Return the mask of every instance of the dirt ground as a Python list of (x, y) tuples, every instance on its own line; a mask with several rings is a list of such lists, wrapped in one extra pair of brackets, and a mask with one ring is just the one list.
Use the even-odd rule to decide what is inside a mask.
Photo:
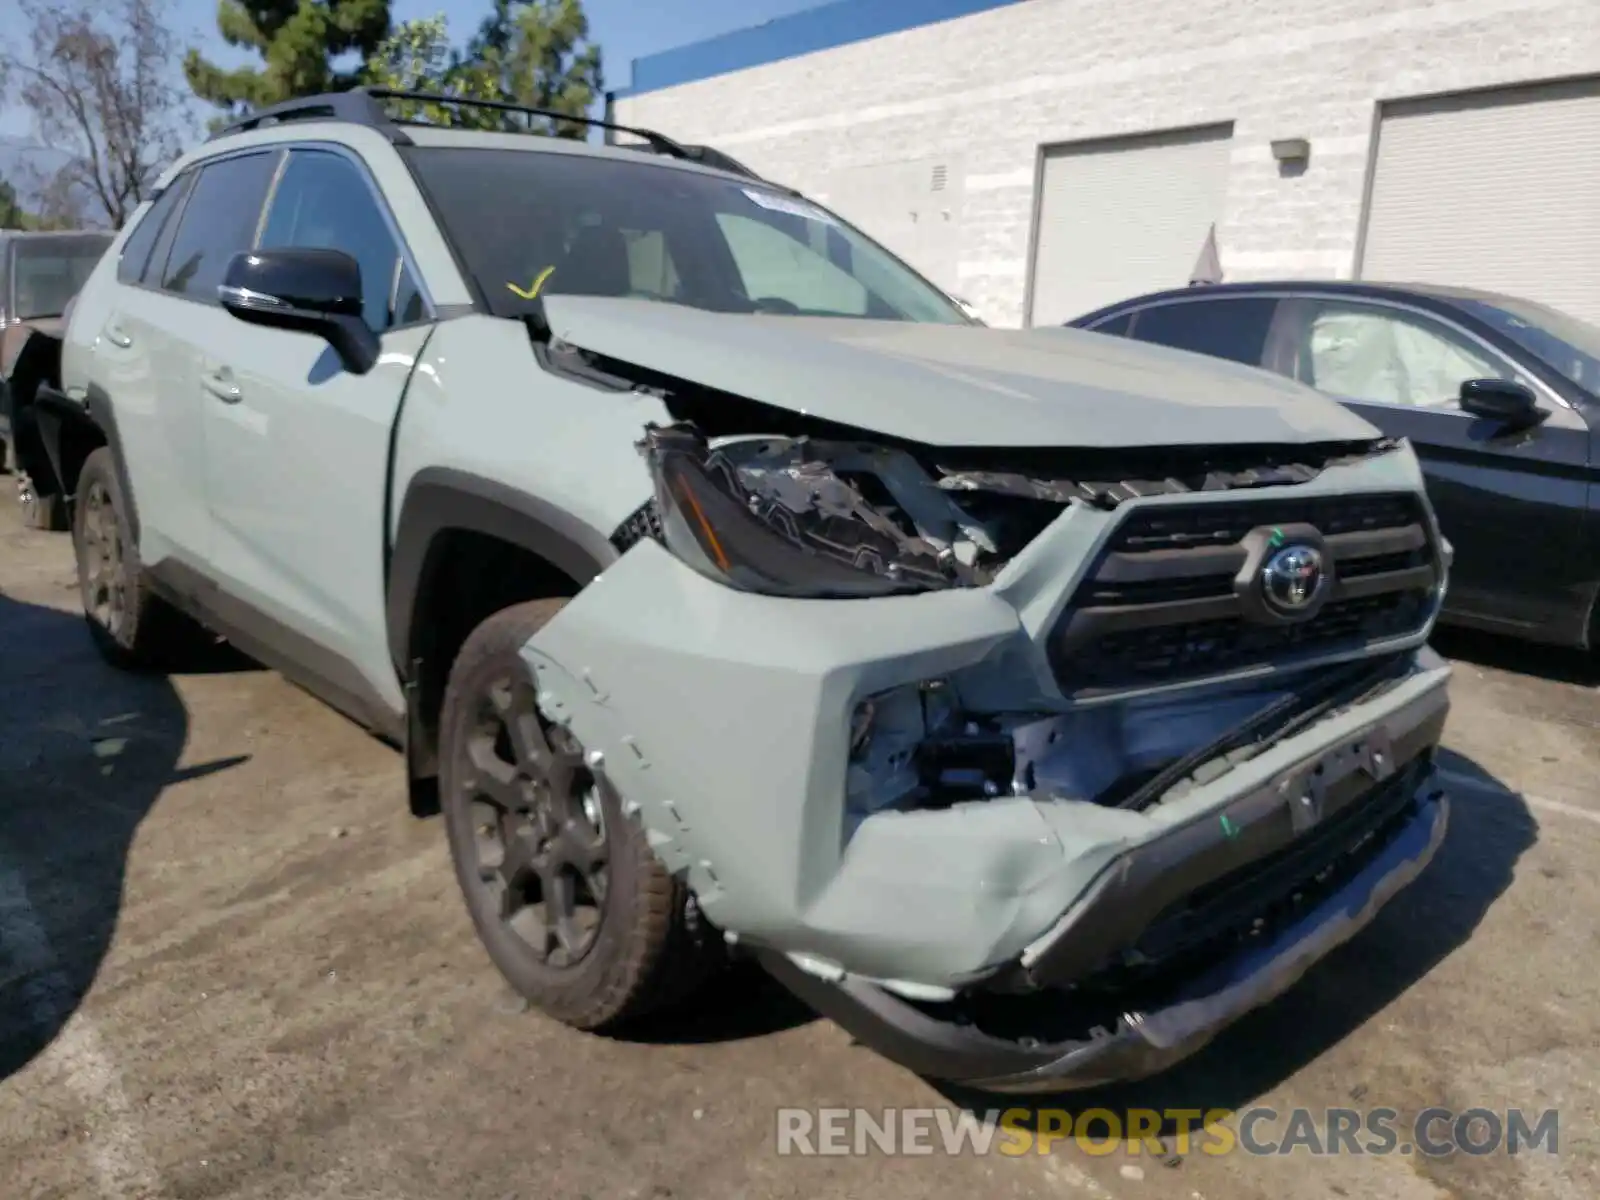
[(1394, 1108), (1405, 1122), (1425, 1107), (1559, 1110), (1558, 1153), (1295, 1155), (1094, 1153), (1067, 1140), (1043, 1154), (797, 1157), (777, 1153), (778, 1109), (945, 1107), (960, 1102), (864, 1050), (754, 976), (736, 978), (688, 1012), (624, 1042), (579, 1035), (514, 1005), (476, 944), (454, 886), (439, 824), (408, 815), (397, 755), (271, 673), (238, 662), (171, 679), (126, 677), (101, 664), (79, 617), (67, 537), (22, 531), (10, 503), (0, 505), (0, 1194), (6, 1197), (459, 1200), (665, 1200), (1087, 1196), (1196, 1200), (1341, 1199), (1586, 1200), (1600, 1194), (1600, 971), (1600, 695), (1575, 656), (1452, 637), (1440, 646), (1458, 662), (1447, 764), (1455, 811), (1437, 862), (1366, 931), (1283, 998), (1169, 1076), (1132, 1088), (1041, 1103), (1085, 1109)]

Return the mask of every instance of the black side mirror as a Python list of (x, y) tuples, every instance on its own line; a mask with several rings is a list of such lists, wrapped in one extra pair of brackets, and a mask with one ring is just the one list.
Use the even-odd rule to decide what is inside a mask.
[(1534, 392), (1525, 384), (1501, 379), (1486, 378), (1465, 380), (1460, 386), (1459, 403), (1462, 410), (1474, 416), (1517, 428), (1524, 428), (1539, 422), (1544, 417)]
[(251, 324), (309, 334), (323, 338), (337, 353), (347, 371), (360, 375), (371, 371), (381, 351), (378, 337), (364, 322), (360, 268), (355, 259), (340, 250), (315, 248), (279, 248), (237, 253), (230, 261), (218, 293), (220, 302), (234, 317)]

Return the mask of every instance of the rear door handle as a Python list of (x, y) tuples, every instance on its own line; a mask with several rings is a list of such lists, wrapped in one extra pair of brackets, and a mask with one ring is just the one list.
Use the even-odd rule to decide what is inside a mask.
[(105, 336), (112, 344), (120, 348), (129, 348), (133, 343), (132, 337), (116, 324), (110, 324), (104, 329)]
[(222, 366), (208, 372), (202, 378), (202, 386), (215, 397), (226, 403), (238, 403), (242, 398), (242, 393), (235, 381), (230, 367)]

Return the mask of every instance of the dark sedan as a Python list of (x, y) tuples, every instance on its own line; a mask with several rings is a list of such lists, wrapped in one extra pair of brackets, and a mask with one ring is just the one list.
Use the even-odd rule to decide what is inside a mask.
[(1600, 327), (1515, 297), (1448, 287), (1296, 281), (1200, 286), (1132, 298), (1069, 322), (1073, 326), (1229, 359), (1282, 373), (1332, 394), (1388, 434), (1411, 439), (1424, 468), (1441, 527), (1456, 549), (1444, 620), (1547, 642), (1590, 648), (1600, 636), (1595, 600), (1600, 587), (1600, 473), (1595, 467), (1596, 432), (1600, 427)]

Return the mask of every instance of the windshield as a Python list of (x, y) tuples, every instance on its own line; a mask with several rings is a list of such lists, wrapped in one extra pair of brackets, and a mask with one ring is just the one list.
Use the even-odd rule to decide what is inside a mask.
[(1523, 300), (1500, 297), (1492, 299), (1451, 297), (1453, 302), (1506, 335), (1574, 383), (1600, 396), (1600, 328), (1565, 313)]
[(411, 147), (404, 150), (448, 234), (498, 316), (526, 313), (535, 297), (556, 294), (638, 297), (723, 312), (870, 318), (928, 323), (971, 324), (970, 320), (950, 298), (864, 235), (804, 199), (754, 181), (735, 180), (661, 165), (570, 153), (454, 147)]
[(83, 285), (99, 261), (111, 239), (101, 238), (62, 240), (53, 239), (19, 240), (14, 250), (12, 293), (14, 318), (24, 320), (58, 316), (63, 313), (68, 302)]

